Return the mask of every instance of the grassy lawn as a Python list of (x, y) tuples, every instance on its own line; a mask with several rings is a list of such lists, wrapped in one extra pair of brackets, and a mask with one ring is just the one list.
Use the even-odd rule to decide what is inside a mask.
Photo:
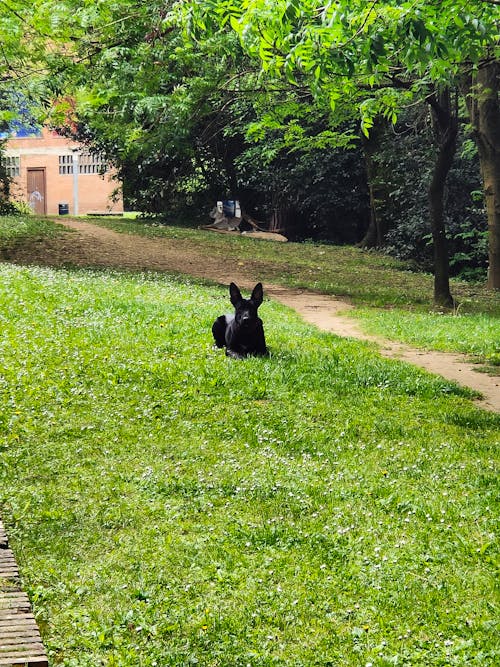
[(249, 260), (258, 265), (260, 276), (266, 280), (292, 286), (309, 288), (348, 299), (359, 306), (349, 315), (359, 318), (366, 331), (424, 348), (465, 353), (491, 366), (500, 365), (500, 296), (479, 285), (453, 280), (452, 291), (460, 304), (455, 313), (446, 314), (431, 308), (433, 276), (408, 271), (406, 265), (380, 253), (368, 252), (352, 247), (335, 247), (316, 244), (278, 244), (255, 241), (242, 237), (225, 236), (186, 228), (169, 227), (112, 219), (100, 219), (96, 223), (122, 232), (177, 239), (180, 244), (195, 245), (206, 254), (226, 256), (236, 261)]
[(261, 309), (272, 357), (237, 362), (212, 349), (210, 322), (228, 307), (226, 290), (166, 276), (25, 268), (0, 263), (0, 509), (53, 664), (67, 667), (266, 666), (473, 666), (498, 664), (498, 600), (493, 596), (499, 559), (495, 531), (498, 514), (498, 453), (500, 417), (474, 408), (465, 390), (399, 362), (384, 361), (368, 346), (317, 332), (280, 305), (266, 300)]
[(372, 309), (358, 309), (352, 314), (362, 322), (363, 329), (370, 333), (381, 334), (390, 339), (404, 342), (409, 344), (436, 350), (461, 352), (494, 367), (500, 366), (500, 318), (485, 314), (470, 314), (457, 315), (442, 313), (409, 312), (402, 310), (380, 310)]
[(0, 217), (0, 251), (8, 249), (17, 243), (29, 242), (44, 237), (52, 237), (64, 232), (64, 229), (49, 219), (43, 218), (37, 218), (30, 216), (4, 216)]
[[(350, 246), (333, 246), (310, 243), (276, 243), (250, 239), (246, 235), (234, 236), (186, 228), (110, 218), (97, 218), (89, 221), (123, 233), (176, 239), (181, 247), (185, 246), (194, 247), (209, 255), (225, 257), (229, 259), (253, 261), (260, 269), (261, 275), (267, 280), (298, 287), (304, 287), (347, 298), (360, 305), (381, 306), (389, 305), (427, 311), (432, 300), (432, 276), (409, 271), (406, 264), (381, 253), (366, 251)], [(496, 294), (476, 284), (453, 281), (453, 292), (460, 301), (462, 312), (489, 312), (500, 317), (500, 300)]]
[[(462, 352), (489, 366), (492, 370), (500, 364), (500, 299), (498, 293), (486, 289), (481, 285), (452, 280), (452, 291), (460, 304), (454, 313), (441, 313), (432, 307), (432, 276), (409, 271), (407, 265), (380, 253), (363, 251), (352, 247), (336, 247), (317, 244), (275, 243), (249, 239), (244, 236), (227, 236), (184, 227), (166, 226), (123, 218), (89, 218), (93, 224), (104, 226), (123, 233), (174, 239), (180, 249), (195, 250), (207, 255), (223, 257), (230, 261), (251, 265), (254, 274), (264, 281), (311, 289), (346, 299), (358, 306), (349, 315), (359, 319), (366, 331), (419, 347), (454, 352)], [(29, 241), (29, 233), (34, 238), (50, 233), (61, 233), (61, 227), (46, 220), (6, 218), (0, 220), (0, 245), (7, 245), (20, 235), (25, 243)]]

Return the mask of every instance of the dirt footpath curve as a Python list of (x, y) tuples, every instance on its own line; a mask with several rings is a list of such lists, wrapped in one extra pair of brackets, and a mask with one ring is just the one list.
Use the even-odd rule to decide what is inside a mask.
[[(175, 239), (151, 238), (120, 233), (85, 222), (69, 218), (58, 218), (57, 221), (72, 229), (76, 233), (52, 239), (45, 239), (33, 247), (17, 249), (10, 254), (10, 261), (55, 266), (67, 265), (122, 268), (133, 270), (163, 271), (181, 273), (227, 285), (232, 280), (245, 289), (251, 289), (258, 280), (258, 267), (247, 261), (241, 266), (234, 267), (222, 257), (208, 257), (197, 251), (183, 249)], [(344, 315), (352, 306), (346, 302), (324, 295), (305, 290), (292, 289), (265, 283), (265, 294), (294, 309), (309, 323), (340, 336), (375, 342), (383, 356), (411, 363), (428, 371), (478, 391), (483, 395), (483, 399), (476, 401), (477, 406), (500, 413), (500, 378), (477, 372), (463, 355), (421, 350), (364, 333), (355, 321)]]

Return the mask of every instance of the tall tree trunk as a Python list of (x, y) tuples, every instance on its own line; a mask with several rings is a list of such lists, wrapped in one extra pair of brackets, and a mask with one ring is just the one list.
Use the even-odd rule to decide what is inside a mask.
[(225, 139), (222, 145), (222, 161), (227, 178), (229, 188), (229, 192), (231, 199), (239, 201), (243, 218), (249, 215), (252, 207), (248, 195), (248, 191), (241, 185), (238, 171), (236, 167), (236, 159), (240, 156), (244, 149), (243, 136), (237, 135)]
[(365, 162), (370, 208), (370, 220), (368, 228), (363, 238), (358, 245), (362, 248), (373, 248), (382, 246), (384, 242), (386, 230), (382, 220), (382, 216), (379, 210), (380, 195), (379, 190), (377, 167), (374, 157), (379, 147), (380, 124), (376, 122), (368, 138), (362, 134), (362, 143)]
[(500, 82), (500, 61), (490, 61), (479, 66), (475, 80), (471, 78), (468, 83), (466, 91), (466, 98), (475, 140), (478, 148), (484, 191), (488, 223), (489, 245), (488, 287), (492, 289), (500, 289), (500, 104), (499, 100)]
[(444, 201), (446, 180), (452, 165), (456, 149), (458, 130), (458, 119), (456, 111), (452, 106), (451, 96), (449, 88), (441, 92), (432, 94), (428, 99), (433, 117), (437, 151), (434, 167), (428, 193), (429, 198), (431, 229), (433, 241), (434, 261), (434, 302), (439, 306), (452, 307), (454, 302), (451, 294), (449, 280), (449, 262), (444, 211)]

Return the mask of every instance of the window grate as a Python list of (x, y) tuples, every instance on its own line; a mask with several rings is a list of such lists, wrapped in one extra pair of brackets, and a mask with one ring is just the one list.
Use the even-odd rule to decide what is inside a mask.
[[(97, 174), (101, 175), (107, 172), (107, 165), (102, 154), (86, 152), (79, 153), (78, 166), (78, 173), (82, 175), (89, 174)], [(59, 155), (59, 175), (68, 175), (73, 174), (73, 154)]]
[(73, 174), (73, 155), (59, 155), (59, 175), (66, 175)]
[(15, 177), (20, 175), (20, 157), (16, 156), (4, 156), (2, 160), (3, 165), (6, 173), (8, 177)]

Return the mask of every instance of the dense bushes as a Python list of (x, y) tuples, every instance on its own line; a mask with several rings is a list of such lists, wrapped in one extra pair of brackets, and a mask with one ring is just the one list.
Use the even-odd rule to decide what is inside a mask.
[[(381, 177), (384, 182), (387, 198), (381, 205), (387, 231), (385, 249), (391, 254), (401, 259), (411, 260), (419, 270), (432, 271), (433, 261), (428, 209), (428, 187), (433, 156), (433, 147), (429, 129), (425, 125), (405, 129), (400, 135), (386, 133), (380, 154), (381, 166)], [(471, 143), (462, 134), (453, 167), (448, 177), (445, 204), (445, 210), (451, 274), (470, 279), (485, 278), (487, 261), (486, 217), (484, 212), (477, 154)]]

